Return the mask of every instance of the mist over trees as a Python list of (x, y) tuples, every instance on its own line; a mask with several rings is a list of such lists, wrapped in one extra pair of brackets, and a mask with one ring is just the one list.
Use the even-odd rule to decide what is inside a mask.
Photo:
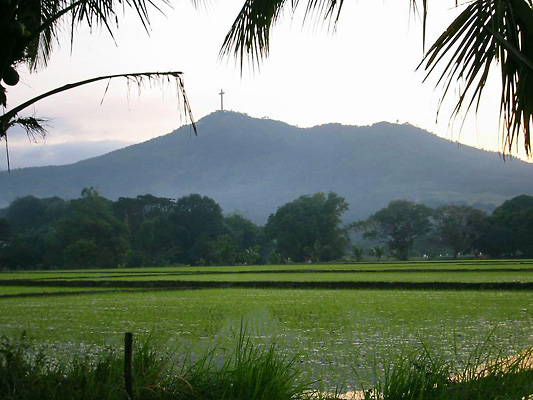
[[(491, 214), (465, 205), (446, 205), (435, 208), (405, 200), (395, 200), (365, 220), (343, 225), (342, 217), (349, 206), (344, 198), (332, 192), (302, 196), (281, 206), (272, 214), (264, 227), (255, 224), (239, 213), (225, 214), (216, 201), (206, 196), (192, 194), (175, 200), (147, 194), (113, 201), (104, 198), (93, 188), (85, 188), (78, 199), (66, 201), (57, 197), (39, 199), (32, 196), (18, 198), (0, 212), (0, 269), (106, 268), (181, 265), (217, 265), (281, 263), (294, 262), (378, 261), (389, 259), (405, 260), (411, 257), (434, 257), (440, 255), (455, 259), (459, 256), (507, 258), (533, 257), (533, 196), (521, 195), (506, 201)], [(361, 232), (364, 239), (352, 244), (348, 234), (355, 229)]]
[(392, 201), (388, 206), (374, 214), (366, 220), (353, 223), (350, 228), (363, 232), (363, 238), (383, 243), (394, 258), (406, 261), (415, 247), (417, 256), (433, 257), (437, 253), (445, 253), (455, 260), (459, 254), (469, 254), (476, 257), (481, 255), (493, 258), (533, 258), (533, 196), (521, 195), (504, 202), (490, 215), (484, 211), (469, 206), (448, 204), (432, 209), (424, 205), (404, 200)]
[[(382, 123), (361, 127), (332, 124), (303, 129), (272, 120), (252, 118), (243, 114), (218, 111), (200, 119), (201, 135), (191, 140), (189, 128), (182, 128), (172, 133), (95, 158), (64, 166), (15, 169), (9, 173), (0, 170), (0, 207), (4, 208), (17, 198), (31, 194), (41, 198), (56, 196), (66, 199), (76, 199), (83, 187), (97, 187), (103, 196), (114, 201), (121, 197), (132, 198), (148, 193), (156, 196), (175, 199), (194, 193), (200, 193), (216, 200), (225, 212), (241, 210), (256, 224), (264, 225), (269, 217), (278, 207), (303, 195), (331, 191), (345, 198), (351, 208), (342, 215), (345, 222), (366, 218), (395, 199), (415, 200), (432, 207), (450, 203), (470, 205), (491, 212), (504, 201), (520, 194), (532, 194), (531, 179), (533, 165), (516, 159), (503, 163), (497, 154), (456, 144), (409, 125)], [(111, 170), (113, 174), (101, 174)]]

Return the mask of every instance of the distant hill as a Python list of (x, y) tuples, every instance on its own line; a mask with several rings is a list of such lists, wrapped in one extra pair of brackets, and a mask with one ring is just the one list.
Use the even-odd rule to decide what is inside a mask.
[(498, 154), (456, 144), (409, 125), (382, 123), (361, 127), (332, 124), (303, 129), (273, 120), (252, 118), (244, 114), (218, 111), (198, 121), (199, 137), (195, 137), (187, 126), (155, 139), (70, 165), (19, 169), (0, 173), (0, 207), (6, 207), (14, 198), (30, 194), (40, 197), (59, 196), (65, 198), (77, 198), (83, 187), (94, 186), (107, 198), (130, 197), (148, 193), (158, 196), (177, 198), (192, 193), (198, 193), (212, 197), (228, 212), (238, 210), (258, 223), (263, 223), (279, 206), (304, 194), (333, 191), (345, 197), (351, 206), (346, 220), (365, 217), (395, 199), (408, 199), (423, 202), (432, 206), (448, 202), (465, 203), (489, 210), (517, 194), (533, 194), (533, 165), (516, 159), (502, 160)]

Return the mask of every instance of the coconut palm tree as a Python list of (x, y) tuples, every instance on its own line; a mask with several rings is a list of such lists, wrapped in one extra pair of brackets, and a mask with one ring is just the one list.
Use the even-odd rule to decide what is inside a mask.
[[(500, 117), (504, 151), (511, 152), (515, 143), (518, 148), (518, 138), (523, 135), (525, 153), (531, 155), (531, 139), (530, 134), (533, 118), (533, 0), (467, 0), (466, 3), (456, 1), (456, 7), (461, 7), (462, 11), (427, 51), (419, 67), (427, 72), (427, 76), (438, 75), (438, 86), (442, 91), (442, 98), (449, 96), (450, 88), (457, 88), (457, 81), (464, 82), (451, 118), (457, 118), (462, 111), (477, 111), (490, 69), (499, 67), (502, 83)], [(305, 7), (304, 19), (317, 18), (324, 19), (335, 27), (344, 4), (343, 0), (310, 0), (306, 2), (282, 0), (246, 0), (226, 37), (221, 50), (221, 55), (232, 55), (239, 59), (242, 67), (244, 59), (249, 58), (253, 65), (258, 65), (264, 57), (268, 56), (270, 32), (287, 7), (293, 12), (299, 7)], [(424, 42), (428, 7), (428, 0), (409, 0), (415, 10), (422, 1)]]
[(32, 117), (20, 117), (19, 113), (39, 100), (70, 89), (97, 81), (123, 78), (140, 86), (146, 80), (156, 80), (162, 83), (175, 81), (183, 102), (185, 114), (189, 117), (196, 132), (191, 110), (184, 88), (181, 71), (160, 72), (140, 72), (96, 77), (65, 85), (35, 97), (15, 107), (7, 108), (7, 93), (6, 86), (16, 86), (19, 80), (17, 67), (24, 64), (33, 72), (46, 67), (55, 44), (57, 44), (60, 28), (69, 26), (72, 46), (77, 27), (84, 23), (92, 27), (105, 27), (113, 39), (113, 32), (118, 26), (118, 10), (129, 7), (135, 10), (144, 28), (150, 30), (149, 7), (161, 11), (160, 7), (170, 4), (167, 0), (0, 0), (0, 105), (5, 111), (0, 117), (0, 139), (5, 139), (7, 149), (7, 130), (16, 124), (25, 128), (30, 137), (43, 136), (47, 132), (43, 126), (43, 119)]

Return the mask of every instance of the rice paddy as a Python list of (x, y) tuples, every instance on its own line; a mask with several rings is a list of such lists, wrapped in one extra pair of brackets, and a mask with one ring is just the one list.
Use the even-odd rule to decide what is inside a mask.
[[(303, 265), (222, 267), (179, 267), (131, 270), (53, 271), (46, 272), (0, 273), (0, 333), (13, 337), (23, 332), (61, 352), (72, 352), (80, 346), (120, 345), (123, 333), (130, 330), (140, 338), (150, 336), (163, 347), (189, 349), (197, 353), (216, 344), (223, 348), (232, 347), (232, 332), (244, 321), (255, 341), (266, 344), (275, 341), (283, 353), (297, 355), (306, 380), (321, 380), (325, 387), (333, 388), (342, 382), (349, 389), (361, 382), (370, 382), (375, 378), (370, 364), (419, 346), (422, 342), (446, 355), (463, 357), (487, 338), (491, 345), (510, 356), (533, 345), (533, 290), (523, 287), (519, 290), (441, 290), (431, 287), (407, 290), (335, 289), (335, 285), (348, 281), (362, 284), (377, 282), (421, 283), (444, 282), (504, 283), (513, 282), (526, 284), (532, 282), (533, 263), (497, 262), (450, 263), (440, 263)], [(261, 282), (262, 279), (271, 282), (324, 282), (332, 284), (329, 289), (231, 288), (232, 281)], [(160, 290), (157, 281), (174, 280), (191, 282), (216, 281), (229, 284), (226, 288), (194, 290)], [(119, 281), (127, 286), (128, 282), (149, 282), (154, 286), (141, 290), (115, 291), (112, 285)], [(33, 286), (14, 286), (23, 281)], [(94, 287), (82, 287), (89, 280)], [(37, 297), (28, 296), (37, 293), (43, 294)]]
[(98, 288), (76, 287), (60, 287), (46, 286), (42, 287), (20, 286), (0, 286), (0, 298), (2, 297), (22, 295), (32, 295), (57, 294), (74, 294), (78, 292), (83, 292), (106, 291), (110, 289), (105, 288)]

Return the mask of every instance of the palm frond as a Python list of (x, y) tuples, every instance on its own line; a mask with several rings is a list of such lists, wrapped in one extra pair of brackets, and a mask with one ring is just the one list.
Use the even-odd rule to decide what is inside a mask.
[(162, 7), (171, 5), (169, 0), (31, 0), (20, 3), (25, 6), (22, 14), (26, 16), (28, 21), (38, 21), (27, 28), (31, 34), (27, 39), (26, 59), (31, 69), (34, 70), (47, 65), (54, 44), (58, 39), (58, 27), (67, 26), (66, 20), (70, 21), (71, 45), (74, 39), (74, 32), (80, 24), (86, 23), (90, 28), (97, 27), (104, 27), (113, 39), (114, 35), (114, 27), (118, 27), (118, 16), (120, 9), (130, 8), (134, 9), (146, 31), (149, 31), (150, 26), (149, 9), (152, 8), (162, 13)]
[(31, 117), (25, 117), (15, 118), (8, 122), (8, 129), (16, 125), (22, 127), (26, 132), (29, 139), (35, 142), (37, 141), (37, 136), (44, 139), (47, 134), (45, 126), (48, 120), (43, 118), (37, 118), (33, 116)]
[[(270, 32), (278, 21), (284, 9), (290, 7), (289, 11), (293, 14), (300, 5), (300, 0), (246, 0), (226, 36), (220, 51), (220, 57), (232, 56), (240, 63), (241, 71), (245, 59), (250, 59), (253, 66), (259, 66), (262, 60), (269, 55)], [(335, 29), (337, 25), (345, 0), (308, 0), (305, 5), (304, 22), (310, 19), (329, 22), (329, 27)], [(409, 0), (412, 8), (416, 13), (420, 8), (417, 2), (422, 1), (423, 30), (423, 37), (425, 41), (428, 4), (426, 0)]]
[(269, 55), (269, 49), (270, 33), (286, 3), (288, 0), (245, 0), (244, 4), (226, 37), (223, 43), (220, 54), (225, 55), (233, 54), (236, 59), (239, 60), (242, 70), (244, 59), (249, 55), (253, 64), (257, 63), (259, 65), (261, 60)]
[(26, 132), (30, 140), (36, 141), (36, 137), (39, 136), (42, 138), (46, 137), (47, 132), (44, 126), (47, 121), (46, 119), (36, 118), (32, 116), (32, 117), (15, 118), (11, 120), (4, 126), (4, 124), (0, 124), (0, 138), (5, 140), (7, 168), (10, 173), (10, 161), (8, 139), (7, 134), (7, 130), (16, 125), (21, 126)]
[[(436, 87), (442, 86), (442, 95), (437, 116), (441, 109), (443, 99), (448, 97), (451, 89), (457, 86), (458, 81), (463, 83), (456, 105), (452, 112), (451, 121), (455, 120), (465, 110), (467, 115), (473, 106), (477, 113), (490, 71), (498, 63), (500, 64), (502, 87), (500, 102), (500, 126), (503, 131), (502, 142), (504, 151), (512, 152), (513, 144), (518, 145), (518, 138), (523, 135), (526, 154), (531, 155), (531, 132), (533, 119), (533, 0), (470, 0), (465, 8), (428, 50), (419, 66), (427, 70), (426, 80), (440, 70)], [(239, 63), (242, 71), (244, 59), (250, 59), (254, 67), (268, 56), (271, 30), (288, 4), (292, 6), (292, 13), (300, 5), (298, 0), (246, 0), (224, 41), (220, 53), (221, 57), (232, 55)], [(308, 0), (305, 9), (304, 20), (313, 16), (337, 23), (344, 0)], [(411, 8), (417, 13), (421, 10), (423, 29), (423, 44), (425, 48), (428, 7), (428, 0), (410, 0)]]
[(57, 41), (57, 29), (61, 18), (72, 9), (63, 1), (42, 0), (40, 7), (39, 25), (31, 29), (31, 37), (28, 38), (29, 44), (26, 51), (26, 56), (29, 68), (33, 71), (39, 68), (43, 68), (47, 66), (53, 48), (53, 44)]
[[(244, 59), (250, 58), (253, 67), (259, 66), (262, 60), (268, 56), (271, 30), (278, 21), (285, 8), (290, 5), (290, 12), (294, 13), (299, 4), (299, 0), (246, 0), (242, 8), (226, 36), (220, 51), (220, 57), (232, 55), (240, 64), (242, 71)], [(315, 18), (319, 20), (329, 21), (335, 26), (340, 15), (344, 0), (308, 0), (305, 10), (304, 19)]]
[(101, 76), (65, 85), (42, 94), (29, 100), (6, 112), (0, 116), (0, 139), (7, 137), (7, 130), (12, 127), (17, 118), (18, 113), (30, 106), (43, 99), (62, 92), (95, 82), (103, 80), (110, 80), (120, 78), (125, 78), (129, 88), (132, 83), (140, 90), (146, 81), (151, 85), (155, 83), (163, 85), (175, 82), (178, 93), (178, 100), (182, 105), (185, 116), (190, 120), (194, 133), (197, 134), (197, 130), (192, 111), (185, 89), (182, 77), (182, 73), (177, 71), (170, 71), (168, 72), (147, 72), (123, 74)]
[[(271, 30), (278, 21), (284, 9), (290, 5), (290, 12), (294, 13), (300, 5), (300, 0), (254, 0), (246, 0), (226, 36), (220, 51), (220, 57), (233, 56), (240, 64), (242, 70), (244, 59), (250, 59), (253, 65), (260, 65), (261, 61), (268, 56)], [(304, 22), (310, 19), (328, 21), (330, 27), (336, 28), (345, 0), (308, 0), (305, 5)], [(428, 7), (428, 0), (409, 0), (412, 9), (417, 13), (420, 8), (417, 3), (422, 2), (423, 31), (423, 40), (425, 41)]]
[(465, 82), (451, 115), (452, 121), (464, 110), (467, 114), (474, 105), (477, 112), (487, 80), (490, 68), (499, 62), (502, 84), (500, 116), (501, 126), (503, 130), (502, 143), (504, 151), (510, 152), (522, 133), (524, 137), (524, 147), (527, 154), (531, 155), (531, 142), (530, 133), (533, 120), (533, 13), (531, 0), (474, 0), (468, 4), (460, 14), (430, 48), (419, 66), (427, 71), (426, 80), (441, 68), (436, 87), (442, 86), (442, 100), (448, 96), (451, 87), (455, 87), (458, 81)]

